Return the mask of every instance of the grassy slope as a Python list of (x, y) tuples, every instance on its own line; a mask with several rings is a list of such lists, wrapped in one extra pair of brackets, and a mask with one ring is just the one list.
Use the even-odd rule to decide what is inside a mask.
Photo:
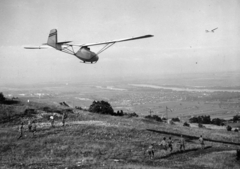
[[(125, 118), (102, 115), (76, 110), (74, 114), (70, 114), (65, 128), (61, 127), (60, 120), (56, 124), (56, 128), (51, 128), (46, 118), (38, 119), (38, 130), (35, 137), (26, 131), (23, 139), (17, 140), (18, 134), (16, 123), (5, 124), (1, 124), (0, 135), (0, 167), (3, 168), (92, 168), (133, 168), (137, 169), (144, 168), (234, 168), (240, 168), (239, 162), (235, 161), (235, 153), (226, 151), (238, 148), (235, 146), (231, 146), (218, 143), (207, 142), (206, 144), (214, 147), (203, 150), (199, 150), (200, 146), (196, 140), (187, 140), (187, 147), (185, 152), (181, 153), (177, 153), (177, 141), (179, 137), (147, 131), (146, 129), (151, 129), (187, 135), (198, 136), (201, 134), (206, 138), (228, 141), (240, 142), (239, 133), (231, 132), (227, 132), (220, 130), (212, 130), (183, 127), (179, 125), (170, 125), (163, 123), (158, 123), (138, 118)], [(156, 144), (160, 142), (163, 137), (170, 137), (175, 141), (173, 153), (157, 150), (155, 152), (155, 158), (151, 161), (144, 153), (150, 143)], [(44, 106), (50, 106), (43, 104), (32, 104), (27, 107), (40, 109)], [(17, 109), (23, 111), (26, 104), (19, 104)]]

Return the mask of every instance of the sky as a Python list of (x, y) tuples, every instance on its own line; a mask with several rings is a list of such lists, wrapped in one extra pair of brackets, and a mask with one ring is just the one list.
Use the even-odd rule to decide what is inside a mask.
[[(53, 0), (49, 1), (35, 0), (0, 0), (0, 7), (0, 84), (10, 84), (60, 82), (74, 81), (79, 82), (91, 79), (98, 78), (106, 80), (112, 77), (118, 78), (129, 77), (159, 77), (166, 74), (217, 72), (240, 71), (240, 0), (234, 0), (123, 0), (87, 0)], [(153, 38), (117, 43), (99, 55), (99, 61), (95, 64), (82, 64), (75, 56), (69, 55), (53, 49), (35, 50), (27, 50), (22, 47), (31, 45), (36, 46), (46, 43), (50, 29), (58, 29), (58, 41), (65, 41), (70, 40), (78, 44), (99, 42), (150, 34), (154, 35)], [(214, 33), (206, 33), (206, 30), (211, 30), (217, 28)], [(100, 47), (92, 47), (91, 50), (97, 52)]]

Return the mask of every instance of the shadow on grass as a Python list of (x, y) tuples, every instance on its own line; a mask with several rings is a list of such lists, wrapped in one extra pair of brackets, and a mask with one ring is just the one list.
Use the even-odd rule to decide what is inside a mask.
[(164, 159), (170, 157), (174, 155), (178, 155), (190, 152), (194, 151), (198, 151), (199, 150), (204, 151), (206, 149), (212, 148), (212, 146), (206, 146), (203, 150), (198, 148), (187, 149), (187, 150), (182, 151), (178, 151), (165, 155), (167, 156), (160, 157), (160, 159)]
[[(163, 134), (167, 134), (176, 136), (180, 137), (181, 135), (186, 138), (190, 140), (199, 139), (199, 137), (189, 135), (176, 133), (163, 131), (150, 129), (145, 129), (148, 131), (159, 133)], [(205, 138), (204, 139), (205, 141), (214, 142), (233, 145), (239, 145), (240, 147), (240, 143), (229, 142), (220, 140), (216, 140)]]

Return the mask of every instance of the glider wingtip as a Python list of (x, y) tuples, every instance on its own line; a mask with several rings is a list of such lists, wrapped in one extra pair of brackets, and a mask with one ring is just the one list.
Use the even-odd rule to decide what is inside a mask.
[(154, 35), (150, 34), (146, 35), (144, 36), (146, 37), (154, 37)]

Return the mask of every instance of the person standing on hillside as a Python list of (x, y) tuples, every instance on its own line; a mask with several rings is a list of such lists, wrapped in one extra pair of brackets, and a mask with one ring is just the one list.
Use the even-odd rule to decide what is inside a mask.
[(19, 140), (22, 136), (23, 137), (24, 123), (22, 121), (19, 127), (20, 136), (18, 138)]
[(168, 146), (167, 145), (166, 138), (164, 137), (160, 144), (163, 148), (163, 149), (167, 150)]
[(51, 123), (51, 127), (54, 127), (54, 115), (51, 115), (50, 118)]
[(66, 112), (65, 111), (62, 115), (62, 124), (63, 128), (65, 125), (65, 121), (67, 117)]
[(180, 142), (179, 140), (180, 146), (180, 151), (185, 151), (185, 140), (181, 134)]
[(32, 132), (34, 138), (36, 132), (36, 128), (37, 128), (35, 120), (32, 122)]
[(202, 134), (199, 138), (200, 146), (201, 144), (201, 149), (204, 149), (204, 140), (202, 136)]
[(153, 144), (150, 144), (150, 145), (147, 150), (146, 152), (147, 152), (151, 160), (152, 159), (154, 158), (154, 151)]
[(170, 147), (170, 152), (172, 152), (173, 148), (173, 144), (172, 146), (173, 142), (171, 138), (172, 137), (169, 137), (168, 144), (169, 149)]
[(32, 122), (29, 118), (28, 123), (28, 131), (31, 132), (32, 128)]

